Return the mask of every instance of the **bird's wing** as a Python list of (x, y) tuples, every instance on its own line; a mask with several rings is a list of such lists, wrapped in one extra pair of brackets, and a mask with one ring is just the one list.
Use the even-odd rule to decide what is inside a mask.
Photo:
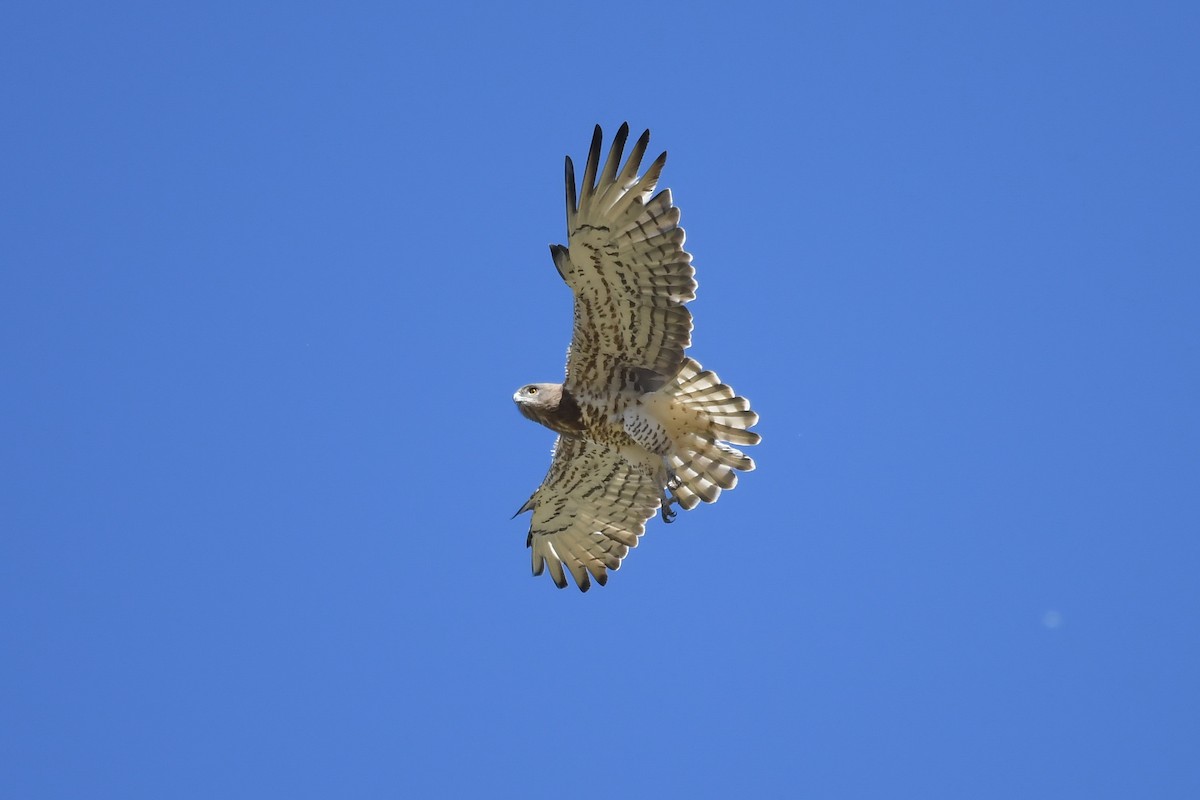
[(560, 436), (556, 442), (551, 465), (543, 483), (518, 512), (533, 511), (527, 546), (531, 548), (533, 575), (541, 575), (547, 565), (555, 584), (561, 589), (567, 585), (564, 566), (581, 591), (587, 591), (593, 577), (601, 586), (607, 582), (607, 569), (616, 570), (625, 556), (644, 532), (645, 523), (661, 504), (661, 494), (653, 476), (643, 468), (629, 462), (613, 449), (581, 439)]
[(683, 363), (684, 352), (691, 342), (692, 318), (684, 304), (695, 298), (696, 285), (690, 254), (683, 250), (685, 236), (669, 190), (653, 193), (667, 155), (664, 151), (639, 178), (637, 172), (649, 141), (648, 129), (636, 142), (623, 167), (619, 164), (629, 128), (626, 123), (618, 131), (602, 170), (599, 166), (602, 133), (596, 126), (578, 197), (572, 161), (566, 158), (566, 195), (569, 247), (551, 246), (555, 265), (576, 296), (573, 337), (568, 356), (566, 387), (575, 394), (607, 396), (615, 389), (633, 388), (643, 391), (654, 390), (671, 378)]

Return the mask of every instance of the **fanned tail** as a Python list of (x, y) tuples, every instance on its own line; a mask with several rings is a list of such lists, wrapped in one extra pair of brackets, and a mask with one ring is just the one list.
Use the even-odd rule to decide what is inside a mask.
[(756, 467), (753, 460), (731, 445), (756, 445), (762, 438), (748, 429), (758, 422), (758, 415), (751, 410), (748, 399), (736, 395), (731, 387), (722, 383), (715, 373), (703, 370), (695, 360), (688, 358), (665, 393), (672, 396), (671, 426), (673, 448), (666, 461), (675, 475), (674, 497), (683, 508), (692, 509), (701, 501), (711, 503), (716, 501), (722, 491), (734, 488), (737, 483), (737, 471), (751, 471)]

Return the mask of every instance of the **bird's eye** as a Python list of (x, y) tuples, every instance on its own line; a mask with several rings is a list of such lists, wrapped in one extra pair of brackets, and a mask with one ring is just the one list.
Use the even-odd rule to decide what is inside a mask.
[(527, 394), (532, 395), (536, 395), (538, 392), (538, 388), (534, 386), (531, 386), (526, 389)]

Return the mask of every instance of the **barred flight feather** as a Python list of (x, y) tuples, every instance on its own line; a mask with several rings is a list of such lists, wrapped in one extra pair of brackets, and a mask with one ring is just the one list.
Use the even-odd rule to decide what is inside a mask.
[(755, 445), (761, 438), (749, 429), (759, 421), (747, 400), (684, 354), (691, 343), (692, 317), (685, 305), (697, 296), (692, 255), (683, 249), (687, 238), (669, 188), (655, 192), (667, 157), (664, 151), (638, 176), (649, 144), (649, 130), (640, 135), (621, 163), (629, 132), (627, 123), (618, 130), (601, 165), (602, 132), (596, 126), (578, 187), (572, 158), (564, 159), (568, 245), (550, 245), (554, 265), (575, 296), (574, 322), (564, 384), (534, 384), (514, 395), (525, 415), (559, 432), (545, 480), (518, 512), (533, 511), (527, 543), (535, 576), (547, 571), (560, 589), (571, 579), (584, 592), (595, 582), (603, 586), (645, 532), (645, 524), (665, 502), (690, 510), (701, 502), (713, 502), (738, 484), (738, 472), (754, 470), (754, 461), (731, 445)]

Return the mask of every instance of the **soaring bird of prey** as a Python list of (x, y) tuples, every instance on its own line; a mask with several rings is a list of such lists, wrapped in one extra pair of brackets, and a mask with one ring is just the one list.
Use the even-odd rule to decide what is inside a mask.
[(640, 177), (638, 171), (650, 139), (647, 129), (636, 142), (622, 168), (620, 162), (629, 131), (626, 123), (617, 133), (601, 170), (601, 128), (596, 125), (578, 196), (573, 163), (568, 155), (565, 168), (568, 246), (550, 245), (553, 264), (574, 295), (574, 323), (564, 383), (528, 383), (513, 395), (521, 414), (557, 432), (550, 468), (541, 485), (516, 513), (534, 512), (527, 540), (535, 577), (547, 567), (557, 587), (566, 587), (568, 570), (581, 591), (587, 591), (593, 579), (602, 586), (644, 532), (646, 522), (661, 508), (665, 523), (675, 518), (674, 505), (690, 511), (699, 501), (712, 502), (737, 483), (737, 471), (754, 470), (754, 461), (731, 445), (756, 445), (761, 437), (748, 430), (759, 420), (747, 401), (684, 353), (691, 343), (692, 317), (685, 305), (696, 297), (691, 255), (683, 250), (685, 236), (669, 188), (653, 194), (667, 156), (663, 152)]

